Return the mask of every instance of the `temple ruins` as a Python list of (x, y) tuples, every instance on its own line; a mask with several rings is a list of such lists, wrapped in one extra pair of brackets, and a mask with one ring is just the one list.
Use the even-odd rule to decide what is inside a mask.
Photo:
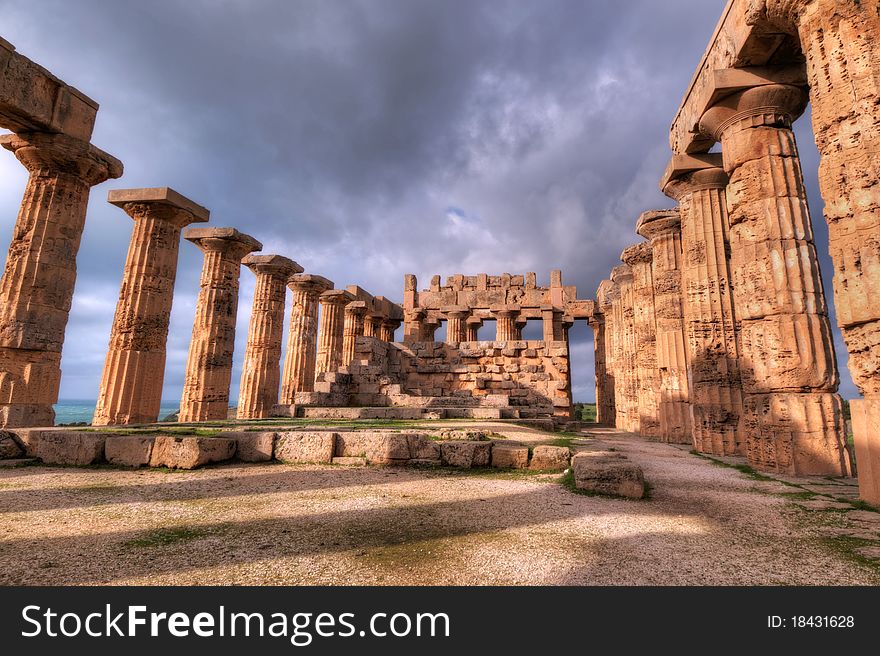
[[(669, 163), (659, 183), (671, 206), (618, 220), (634, 237), (592, 298), (583, 298), (553, 270), (547, 287), (538, 286), (536, 273), (434, 276), (421, 291), (415, 275), (405, 275), (401, 304), (354, 286), (341, 287), (281, 254), (263, 254), (260, 241), (231, 227), (186, 227), (209, 221), (209, 210), (167, 187), (112, 190), (107, 198), (134, 221), (93, 425), (113, 426), (157, 423), (180, 238), (203, 252), (203, 266), (178, 421), (222, 421), (228, 418), (241, 267), (257, 278), (237, 405), (237, 421), (276, 417), (539, 420), (558, 427), (573, 419), (569, 327), (581, 321), (594, 331), (597, 421), (653, 440), (690, 445), (701, 454), (744, 457), (756, 469), (793, 475), (858, 476), (862, 499), (880, 505), (880, 172), (876, 154), (880, 148), (880, 31), (877, 1), (785, 0), (730, 0), (671, 125)], [(0, 41), (0, 126), (10, 131), (0, 141), (30, 172), (0, 285), (0, 428), (52, 426), (61, 377), (60, 360), (76, 275), (76, 258), (91, 186), (122, 175), (122, 163), (89, 143), (99, 105)], [(822, 283), (811, 215), (792, 126), (810, 104), (821, 161), (819, 177), (834, 269), (833, 303), (849, 356), (849, 370), (863, 398), (851, 401), (854, 454), (849, 449), (826, 291)], [(292, 292), (286, 353), (281, 350), (288, 287)], [(542, 324), (541, 340), (522, 339), (529, 321)], [(445, 340), (435, 339), (445, 323)]]

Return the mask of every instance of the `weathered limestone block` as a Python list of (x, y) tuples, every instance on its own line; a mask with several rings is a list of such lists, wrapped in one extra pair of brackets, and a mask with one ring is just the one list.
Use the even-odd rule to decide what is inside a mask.
[(259, 241), (232, 228), (189, 228), (183, 237), (197, 245), (205, 253), (199, 292), (178, 420), (182, 423), (226, 419), (228, 414), (240, 274), (242, 257), (263, 247)]
[[(741, 375), (750, 421), (747, 439), (771, 442), (762, 446), (750, 445), (748, 454), (776, 452), (775, 466), (767, 456), (754, 464), (794, 473), (800, 465), (797, 453), (822, 451), (812, 443), (825, 439), (825, 449), (838, 455), (813, 459), (814, 474), (845, 475), (849, 472), (839, 401), (830, 401), (838, 383), (835, 359), (810, 223), (797, 148), (790, 124), (804, 109), (807, 99), (803, 89), (783, 83), (749, 88), (720, 100), (701, 117), (701, 130), (722, 142), (724, 166), (730, 177), (727, 194), (730, 228), (731, 267), (736, 311), (743, 323), (741, 345), (746, 368)], [(805, 419), (780, 425), (780, 417), (791, 415)], [(809, 398), (796, 399), (794, 390)], [(750, 397), (769, 394), (769, 399)]]
[(339, 433), (324, 431), (291, 431), (277, 433), (274, 449), (274, 456), (276, 460), (289, 463), (330, 463), (333, 459), (336, 442), (339, 438)]
[(63, 134), (23, 133), (0, 135), (0, 146), (12, 151), (30, 173), (11, 241), (3, 275), (0, 279), (0, 426), (48, 426), (54, 423), (53, 405), (57, 400), (61, 374), (60, 367), (61, 352), (76, 279), (76, 258), (85, 222), (90, 187), (111, 178), (119, 178), (123, 172), (121, 162), (83, 141)]
[(343, 347), (341, 365), (345, 367), (349, 366), (355, 358), (357, 341), (364, 334), (364, 319), (368, 309), (365, 302), (361, 301), (354, 301), (345, 305), (344, 316)]
[(298, 274), (290, 277), (288, 284), (293, 293), (287, 345), (280, 398), (280, 404), (294, 405), (296, 392), (314, 392), (318, 325), (319, 296), (333, 287), (332, 281), (320, 276), (309, 274)]
[(288, 258), (276, 255), (256, 255), (250, 254), (241, 262), (257, 276), (245, 355), (243, 364), (237, 413), (238, 419), (255, 419), (269, 417), (272, 409), (279, 401), (279, 386), (280, 378), (279, 365), (281, 351), (287, 280), (293, 275), (303, 272), (302, 267)]
[(155, 438), (151, 436), (129, 435), (110, 435), (105, 442), (105, 457), (108, 463), (121, 466), (137, 467), (148, 466), (151, 461), (151, 456)]
[(344, 334), (344, 307), (355, 299), (353, 295), (344, 290), (329, 290), (322, 293), (319, 298), (321, 309), (317, 351), (316, 374), (335, 371), (342, 365), (342, 354)]
[(388, 432), (354, 432), (350, 433), (340, 433), (336, 445), (336, 456), (342, 456), (365, 457), (369, 464), (403, 464), (411, 458), (410, 441), (417, 439), (413, 434)]
[(576, 487), (593, 493), (639, 499), (643, 498), (646, 490), (643, 472), (641, 468), (627, 460), (619, 454), (612, 452), (579, 452), (572, 458), (572, 465)]
[(675, 157), (670, 165), (668, 178), (663, 187), (664, 193), (678, 201), (680, 206), (682, 258), (681, 267), (682, 307), (689, 375), (689, 398), (694, 448), (700, 452), (718, 455), (745, 454), (745, 433), (741, 426), (743, 409), (740, 367), (739, 322), (735, 314), (730, 269), (727, 254), (729, 247), (729, 230), (725, 190), (728, 179), (718, 155), (708, 155), (701, 158)]
[(128, 251), (95, 413), (92, 425), (118, 425), (156, 422), (159, 416), (166, 359), (166, 347), (176, 274), (181, 230), (190, 223), (208, 221), (209, 211), (168, 188), (111, 190), (107, 201), (123, 209), (135, 222)]
[(637, 232), (650, 241), (652, 252), (652, 271), (656, 333), (656, 352), (658, 376), (658, 404), (659, 436), (665, 442), (689, 444), (693, 440), (690, 423), (687, 351), (685, 340), (681, 279), (682, 261), (680, 215), (678, 209), (649, 211), (642, 214), (637, 225)]
[(621, 255), (621, 260), (630, 267), (632, 274), (633, 327), (635, 339), (635, 355), (638, 419), (637, 430), (641, 435), (654, 438), (660, 437), (659, 404), (658, 394), (659, 382), (656, 342), (656, 324), (652, 267), (653, 250), (649, 242), (643, 242), (626, 248)]
[(485, 467), (489, 465), (492, 448), (492, 443), (488, 441), (449, 441), (440, 443), (441, 453), (441, 460), (443, 465), (464, 468)]
[(225, 438), (234, 439), (236, 443), (235, 457), (242, 462), (267, 462), (273, 460), (274, 452), (275, 433), (268, 431), (224, 431), (221, 435)]
[(13, 434), (6, 431), (0, 431), (0, 459), (14, 459), (21, 458), (24, 454), (24, 450), (21, 445), (20, 446)]
[(569, 467), (571, 459), (571, 454), (568, 447), (561, 447), (546, 445), (539, 445), (534, 448), (529, 468), (533, 470), (546, 470), (555, 471), (565, 469)]
[(858, 477), (860, 498), (868, 503), (880, 507), (880, 398), (854, 400), (850, 401), (856, 461), (858, 468)]
[(160, 435), (155, 438), (150, 459), (150, 467), (164, 467), (178, 469), (193, 469), (206, 464), (225, 461), (231, 459), (235, 454), (236, 440), (220, 437), (187, 437), (165, 436)]
[(436, 464), (440, 464), (441, 460), (441, 449), (439, 443), (422, 434), (409, 434), (408, 438), (410, 457), (424, 464), (430, 462)]
[(104, 458), (104, 449), (105, 441), (110, 434), (93, 432), (67, 430), (39, 429), (25, 430), (15, 431), (20, 441), (25, 448), (26, 456), (38, 458), (46, 464), (79, 465), (85, 465), (101, 462)]
[(494, 444), (491, 451), (491, 466), (497, 468), (508, 468), (523, 469), (528, 468), (529, 460), (529, 452), (528, 447), (511, 446)]

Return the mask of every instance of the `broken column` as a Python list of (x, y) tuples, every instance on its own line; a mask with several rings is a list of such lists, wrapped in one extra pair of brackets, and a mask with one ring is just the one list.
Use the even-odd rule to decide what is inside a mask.
[(445, 309), (447, 317), (447, 327), (446, 344), (456, 344), (466, 340), (466, 318), (470, 315), (470, 311), (467, 307), (462, 306)]
[(837, 394), (838, 374), (799, 159), (791, 123), (805, 109), (807, 98), (803, 89), (782, 83), (749, 88), (720, 100), (701, 117), (700, 129), (722, 143), (724, 167), (730, 178), (726, 191), (730, 226), (731, 267), (736, 314), (741, 323), (742, 367), (747, 458), (756, 466), (799, 475), (846, 475), (849, 471), (841, 403)]
[[(594, 324), (601, 324), (599, 329), (594, 328), (596, 334), (595, 347), (597, 351), (596, 362), (602, 361), (604, 363), (602, 380), (599, 376), (599, 365), (596, 366), (597, 388), (597, 422), (609, 426), (615, 426), (616, 418), (616, 383), (617, 373), (615, 359), (615, 342), (617, 338), (617, 328), (615, 324), (613, 303), (619, 294), (617, 287), (611, 280), (603, 280), (597, 290), (597, 302), (600, 312), (595, 315)], [(602, 336), (603, 356), (598, 354), (600, 330)]]
[(342, 351), (344, 332), (344, 307), (355, 299), (353, 295), (344, 290), (333, 289), (326, 291), (320, 295), (319, 300), (321, 308), (320, 325), (318, 333), (318, 345), (317, 350), (316, 373), (331, 372), (337, 371), (342, 361)]
[(257, 419), (270, 417), (273, 406), (279, 402), (280, 362), (287, 283), (290, 276), (303, 272), (302, 267), (290, 259), (277, 255), (251, 255), (246, 256), (242, 263), (256, 275), (256, 280), (247, 342), (240, 383), (237, 419)]
[(357, 339), (364, 335), (364, 319), (367, 312), (367, 307), (365, 301), (354, 301), (345, 305), (344, 312), (343, 347), (341, 364), (346, 367), (354, 360), (356, 351)]
[(519, 306), (507, 306), (491, 308), (491, 311), (496, 320), (496, 335), (495, 340), (501, 342), (512, 341), (516, 339), (516, 329), (515, 322), (521, 310)]
[(54, 423), (53, 403), (57, 402), (61, 376), (60, 366), (62, 347), (76, 279), (76, 258), (84, 226), (90, 188), (110, 178), (119, 178), (123, 172), (121, 162), (86, 142), (66, 135), (31, 132), (0, 136), (0, 145), (11, 151), (28, 170), (29, 175), (0, 284), (0, 427), (46, 426)]
[(241, 264), (242, 257), (263, 247), (257, 240), (232, 228), (191, 228), (184, 233), (184, 238), (194, 243), (205, 254), (199, 292), (178, 420), (182, 422), (195, 422), (226, 419), (228, 414)]
[(320, 295), (333, 287), (333, 282), (319, 275), (299, 273), (289, 277), (288, 286), (292, 292), (292, 303), (288, 334), (287, 348), (283, 370), (280, 403), (286, 405), (294, 405), (296, 392), (314, 392), (317, 350), (319, 299)]
[(743, 408), (739, 355), (739, 323), (735, 313), (729, 261), (729, 229), (725, 190), (728, 178), (721, 166), (721, 156), (713, 154), (699, 156), (675, 155), (661, 184), (665, 194), (678, 201), (680, 211), (682, 260), (681, 265), (682, 307), (689, 372), (689, 388), (693, 442), (697, 451), (716, 455), (745, 455), (745, 440), (741, 424)]
[(156, 422), (159, 417), (166, 360), (166, 347), (176, 274), (181, 230), (190, 223), (208, 221), (209, 211), (168, 188), (111, 190), (107, 201), (121, 208), (134, 220), (134, 226), (125, 265), (94, 417), (92, 425), (118, 425)]
[(637, 225), (637, 232), (650, 241), (652, 252), (652, 275), (654, 290), (654, 307), (656, 327), (656, 348), (658, 379), (660, 437), (664, 442), (692, 444), (688, 388), (688, 366), (685, 342), (681, 286), (681, 221), (678, 209), (649, 211), (642, 214)]
[(643, 242), (629, 247), (623, 251), (620, 259), (630, 267), (633, 279), (632, 288), (634, 345), (638, 417), (638, 432), (645, 437), (660, 437), (659, 408), (658, 397), (659, 381), (656, 348), (656, 331), (652, 269), (653, 252), (649, 242)]

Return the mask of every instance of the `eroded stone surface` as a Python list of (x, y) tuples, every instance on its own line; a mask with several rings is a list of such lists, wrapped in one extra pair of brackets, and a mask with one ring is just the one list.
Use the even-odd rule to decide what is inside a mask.
[(596, 452), (582, 452), (575, 454), (572, 463), (576, 487), (594, 493), (640, 499), (644, 497), (646, 488), (643, 473), (640, 467), (630, 462), (618, 453), (598, 451)]
[(193, 469), (206, 464), (225, 461), (230, 459), (234, 456), (237, 442), (233, 439), (218, 437), (195, 437), (157, 436), (154, 441), (150, 459), (150, 467), (164, 467), (179, 469)]
[(336, 444), (339, 434), (325, 431), (291, 431), (289, 432), (278, 432), (275, 444), (275, 459), (282, 462), (299, 463), (328, 463), (332, 461)]

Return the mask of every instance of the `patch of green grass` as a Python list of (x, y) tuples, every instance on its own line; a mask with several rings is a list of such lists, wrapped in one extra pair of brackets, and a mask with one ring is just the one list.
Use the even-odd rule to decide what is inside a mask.
[(144, 532), (141, 536), (125, 542), (124, 546), (128, 547), (145, 548), (170, 545), (195, 540), (206, 536), (211, 533), (203, 528), (188, 526), (181, 526), (177, 527), (156, 529)]
[(850, 536), (836, 536), (834, 537), (826, 537), (820, 538), (820, 543), (824, 545), (828, 550), (842, 558), (858, 564), (872, 570), (875, 574), (880, 575), (880, 561), (863, 555), (857, 551), (859, 548), (871, 546), (879, 546), (876, 541)]
[(785, 492), (781, 493), (781, 495), (793, 500), (810, 500), (815, 499), (817, 495), (812, 492), (804, 490), (799, 492)]
[(848, 503), (853, 506), (853, 509), (867, 511), (871, 512), (880, 513), (880, 508), (872, 505), (860, 499), (852, 500), (844, 497), (840, 497), (836, 500), (843, 502)]
[(708, 455), (691, 449), (691, 454), (708, 460), (717, 466), (735, 469), (740, 472), (753, 479), (760, 481), (783, 482), (760, 473), (747, 464), (737, 464), (729, 463), (719, 460)]

